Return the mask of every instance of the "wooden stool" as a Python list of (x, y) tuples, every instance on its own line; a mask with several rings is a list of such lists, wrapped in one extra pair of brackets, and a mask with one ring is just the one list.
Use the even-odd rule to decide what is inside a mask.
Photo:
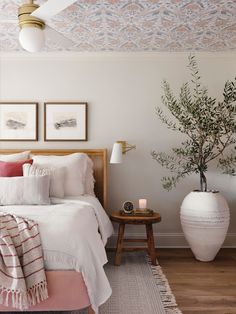
[[(123, 251), (128, 251), (147, 250), (150, 256), (152, 265), (157, 265), (156, 260), (156, 255), (154, 239), (153, 232), (152, 223), (156, 223), (161, 221), (161, 217), (159, 213), (154, 213), (154, 215), (149, 217), (133, 216), (126, 216), (122, 215), (117, 211), (113, 211), (110, 217), (112, 221), (119, 223), (119, 229), (117, 243), (115, 261), (115, 265), (118, 266), (121, 264), (121, 257)], [(146, 225), (146, 231), (147, 239), (124, 239), (125, 226), (126, 224), (137, 225)], [(124, 247), (124, 242), (143, 242), (147, 243), (147, 247)]]

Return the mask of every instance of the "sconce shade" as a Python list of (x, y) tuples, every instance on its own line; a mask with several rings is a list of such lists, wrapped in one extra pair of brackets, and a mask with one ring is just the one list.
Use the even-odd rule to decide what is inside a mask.
[(122, 163), (122, 144), (120, 143), (114, 143), (111, 156), (110, 161), (111, 164), (120, 163)]

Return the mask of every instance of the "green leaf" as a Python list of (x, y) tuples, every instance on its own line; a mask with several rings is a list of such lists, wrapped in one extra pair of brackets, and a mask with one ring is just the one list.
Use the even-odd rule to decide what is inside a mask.
[(188, 67), (190, 71), (191, 77), (190, 83), (187, 82), (182, 85), (180, 89), (179, 97), (176, 97), (172, 91), (169, 83), (164, 79), (162, 85), (164, 93), (162, 96), (162, 103), (173, 116), (172, 121), (160, 106), (156, 108), (156, 113), (159, 119), (170, 129), (175, 131), (179, 131), (187, 136), (187, 140), (181, 143), (181, 146), (172, 149), (172, 155), (161, 152), (154, 151), (151, 153), (154, 160), (174, 174), (176, 176), (166, 177), (162, 179), (163, 188), (170, 190), (183, 178), (192, 173), (197, 173), (202, 174), (207, 172), (208, 164), (215, 159), (219, 160), (218, 167), (222, 169), (224, 173), (235, 175), (236, 162), (235, 149), (228, 157), (222, 156), (228, 148), (236, 143), (235, 137), (236, 127), (236, 78), (232, 81), (226, 81), (223, 92), (224, 101), (218, 101), (210, 96), (209, 97), (207, 88), (202, 85), (197, 63), (194, 55), (189, 55), (189, 62)]

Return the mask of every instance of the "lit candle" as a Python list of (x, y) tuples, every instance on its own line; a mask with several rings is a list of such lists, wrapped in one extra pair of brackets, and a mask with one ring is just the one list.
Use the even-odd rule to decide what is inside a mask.
[(139, 199), (139, 208), (142, 209), (146, 209), (147, 207), (147, 200), (145, 199)]

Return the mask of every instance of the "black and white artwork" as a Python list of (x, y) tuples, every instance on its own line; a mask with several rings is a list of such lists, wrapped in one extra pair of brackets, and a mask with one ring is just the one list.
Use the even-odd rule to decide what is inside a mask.
[(5, 124), (6, 128), (11, 129), (9, 130), (14, 130), (25, 129), (27, 126), (27, 113), (23, 112), (8, 112), (10, 113), (6, 113), (5, 118)]
[(45, 141), (87, 141), (87, 103), (78, 103), (45, 103), (44, 111), (45, 121), (45, 126), (44, 133)]
[(70, 113), (64, 112), (66, 113), (59, 114), (55, 113), (54, 120), (54, 125), (55, 129), (59, 130), (65, 128), (76, 128), (77, 126), (77, 117), (76, 112), (72, 112)]
[(0, 141), (36, 141), (38, 138), (37, 124), (38, 116), (38, 103), (0, 103)]

